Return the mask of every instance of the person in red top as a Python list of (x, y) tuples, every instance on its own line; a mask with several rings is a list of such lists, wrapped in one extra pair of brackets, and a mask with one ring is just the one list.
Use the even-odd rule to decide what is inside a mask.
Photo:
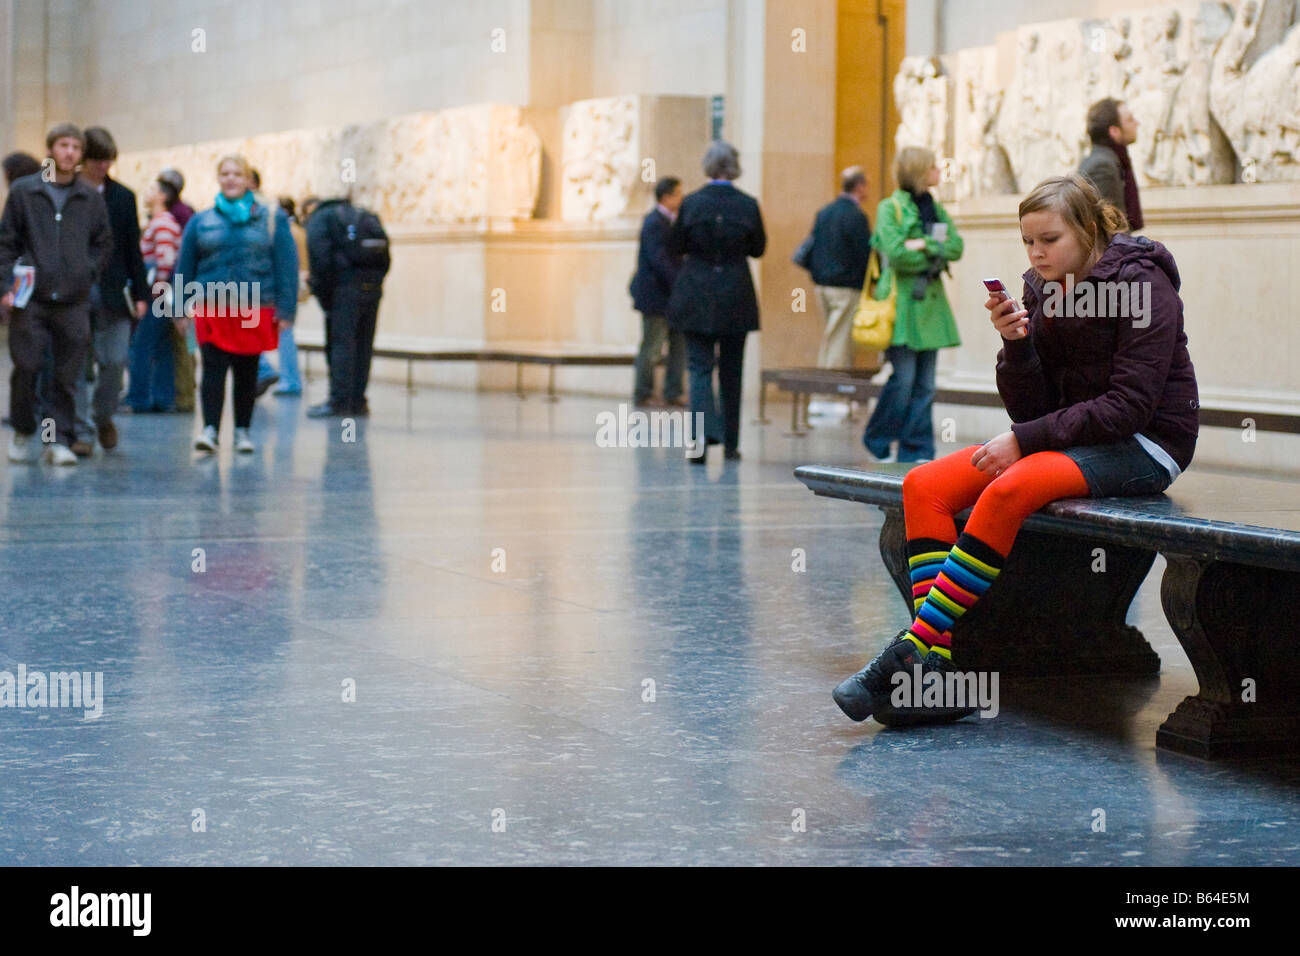
[(145, 261), (150, 287), (154, 294), (150, 309), (141, 321), (131, 342), (130, 382), (125, 403), (137, 414), (172, 411), (175, 401), (175, 389), (171, 310), (169, 306), (170, 282), (180, 243), (181, 226), (167, 208), (166, 196), (158, 183), (153, 183), (145, 190), (144, 203), (150, 218), (140, 240), (141, 252)]

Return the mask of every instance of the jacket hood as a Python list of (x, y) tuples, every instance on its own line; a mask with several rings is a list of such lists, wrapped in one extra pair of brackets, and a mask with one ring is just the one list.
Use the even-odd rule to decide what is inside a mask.
[[(1166, 275), (1176, 293), (1180, 287), (1180, 276), (1173, 256), (1163, 244), (1145, 237), (1120, 233), (1113, 236), (1106, 250), (1086, 278), (1109, 281), (1136, 277), (1135, 272), (1147, 271), (1159, 267)], [(1030, 269), (1022, 277), (1037, 296), (1041, 298), (1043, 281), (1034, 270)]]

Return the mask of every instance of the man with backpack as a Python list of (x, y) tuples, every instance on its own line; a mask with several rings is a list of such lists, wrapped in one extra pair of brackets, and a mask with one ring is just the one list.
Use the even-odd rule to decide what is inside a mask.
[(378, 307), (382, 292), (382, 282), (391, 265), (388, 237), (375, 213), (352, 204), (346, 197), (321, 201), (307, 222), (307, 243), (310, 274), (309, 285), (325, 312), (327, 352), (330, 384), (329, 400), (309, 408), (306, 415), (313, 418), (369, 414), (365, 393), (368, 383)]

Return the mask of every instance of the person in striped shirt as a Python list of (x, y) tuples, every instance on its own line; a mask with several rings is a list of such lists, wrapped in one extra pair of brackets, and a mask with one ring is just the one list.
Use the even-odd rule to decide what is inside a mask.
[(131, 346), (130, 383), (125, 403), (137, 414), (173, 410), (176, 401), (171, 328), (172, 320), (168, 300), (171, 290), (169, 285), (180, 245), (181, 227), (173, 215), (167, 210), (166, 197), (156, 182), (146, 189), (144, 200), (150, 218), (140, 240), (151, 289), (161, 291), (161, 296), (155, 295), (150, 309), (138, 325)]

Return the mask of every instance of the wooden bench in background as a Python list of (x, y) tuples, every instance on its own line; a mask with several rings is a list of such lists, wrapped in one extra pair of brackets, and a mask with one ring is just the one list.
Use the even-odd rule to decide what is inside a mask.
[[(1051, 503), (1028, 519), (996, 584), (953, 628), (954, 660), (961, 669), (1039, 676), (1156, 674), (1161, 662), (1139, 631), (1125, 622), (1128, 608), (1159, 552), (1168, 561), (1161, 588), (1163, 609), (1199, 680), (1200, 692), (1185, 699), (1157, 731), (1156, 746), (1204, 758), (1266, 757), (1300, 753), (1300, 483), (1192, 472), (1180, 477), (1165, 495), (1136, 498), (1070, 499)], [(880, 553), (910, 615), (913, 609), (902, 512), (902, 482), (909, 465), (879, 465), (871, 472), (828, 466), (801, 466), (794, 475), (816, 494), (880, 507), (886, 516), (879, 540)]]
[[(801, 436), (812, 427), (807, 421), (807, 401), (811, 395), (833, 395), (865, 405), (873, 398), (878, 397), (884, 385), (869, 381), (880, 369), (832, 370), (828, 369), (787, 368), (762, 370), (758, 424), (767, 424), (766, 405), (768, 385), (775, 385), (779, 390), (793, 393), (790, 435)], [(1199, 416), (1201, 426), (1241, 428), (1246, 419), (1253, 421), (1256, 430), (1300, 434), (1300, 415), (1281, 413), (1261, 412), (1239, 408), (1201, 406)], [(1001, 397), (994, 391), (946, 388), (941, 387), (936, 390), (935, 402), (970, 406), (1003, 408)]]
[[(413, 375), (413, 363), (423, 361), (483, 362), (503, 362), (516, 364), (516, 394), (521, 400), (527, 396), (523, 386), (523, 366), (528, 365), (548, 366), (547, 401), (558, 401), (555, 370), (559, 366), (633, 366), (636, 352), (624, 349), (594, 349), (545, 343), (497, 343), (482, 346), (459, 343), (443, 344), (417, 340), (405, 342), (392, 339), (376, 338), (373, 358), (401, 360), (407, 363), (406, 383), (409, 394), (416, 391)], [(296, 340), (297, 348), (304, 353), (304, 376), (311, 380), (310, 353), (324, 353), (323, 338), (309, 333)]]

